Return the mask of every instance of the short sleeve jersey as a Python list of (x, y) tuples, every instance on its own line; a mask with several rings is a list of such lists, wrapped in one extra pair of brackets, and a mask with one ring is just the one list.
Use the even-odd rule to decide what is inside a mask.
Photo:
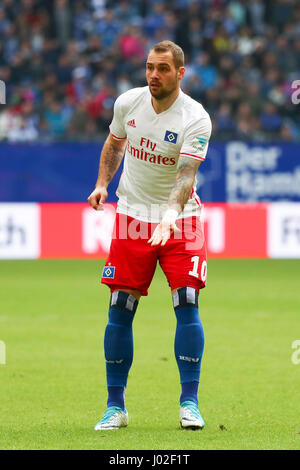
[[(205, 160), (211, 131), (211, 124), (210, 117), (201, 104), (197, 102), (180, 90), (179, 95), (173, 104), (165, 111), (157, 114), (152, 105), (151, 95), (148, 86), (129, 90), (118, 97), (114, 107), (114, 115), (109, 131), (116, 140), (127, 139), (126, 149), (123, 170), (117, 191), (118, 201), (118, 212), (146, 222), (159, 222), (167, 208), (167, 202), (176, 178), (178, 159), (182, 156), (201, 161)], [(196, 181), (187, 204), (178, 218), (196, 215), (201, 202), (196, 192)]]

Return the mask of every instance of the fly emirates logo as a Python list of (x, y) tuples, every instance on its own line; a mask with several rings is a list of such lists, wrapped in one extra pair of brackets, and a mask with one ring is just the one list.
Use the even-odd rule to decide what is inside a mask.
[(156, 144), (148, 139), (141, 136), (140, 143), (140, 148), (136, 148), (132, 146), (129, 139), (127, 145), (127, 151), (134, 157), (140, 160), (151, 163), (160, 165), (171, 166), (175, 165), (176, 161), (174, 157), (170, 158), (169, 157), (154, 153), (155, 152)]

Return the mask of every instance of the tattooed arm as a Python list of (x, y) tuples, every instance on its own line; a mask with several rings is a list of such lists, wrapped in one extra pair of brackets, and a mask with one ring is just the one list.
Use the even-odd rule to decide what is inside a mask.
[(192, 190), (196, 173), (201, 162), (198, 160), (185, 157), (180, 157), (178, 163), (176, 179), (168, 200), (168, 209), (161, 222), (154, 231), (152, 236), (148, 242), (153, 246), (160, 244), (164, 246), (173, 232), (179, 230), (176, 226), (176, 219), (179, 213), (183, 211), (184, 207), (188, 200)]
[(190, 196), (193, 186), (195, 178), (199, 165), (201, 161), (185, 157), (180, 157), (178, 163), (176, 179), (170, 195), (169, 197), (168, 204), (169, 209), (174, 209), (179, 213), (183, 211), (184, 207), (188, 200)]
[(126, 143), (126, 139), (118, 140), (114, 139), (110, 133), (105, 142), (101, 153), (98, 176), (95, 188), (88, 198), (89, 204), (96, 210), (103, 210), (103, 205), (108, 195), (107, 191), (107, 187), (120, 165), (124, 154)]

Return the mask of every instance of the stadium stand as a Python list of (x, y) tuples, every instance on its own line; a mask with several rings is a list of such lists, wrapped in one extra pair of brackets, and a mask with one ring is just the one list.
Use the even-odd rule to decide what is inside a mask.
[(184, 49), (186, 57), (186, 75), (182, 84), (183, 90), (202, 103), (213, 118), (213, 139), (234, 139), (259, 142), (279, 141), (300, 141), (300, 109), (292, 103), (292, 82), (300, 78), (300, 3), (296, 0), (229, 0), (175, 0), (171, 1), (129, 0), (116, 1), (112, 0), (2, 0), (0, 6), (0, 79), (5, 82), (7, 90), (7, 105), (0, 108), (0, 140), (11, 142), (54, 141), (59, 140), (104, 140), (112, 115), (113, 105), (117, 96), (128, 89), (146, 85), (144, 74), (146, 53), (152, 45), (163, 39), (174, 40)]

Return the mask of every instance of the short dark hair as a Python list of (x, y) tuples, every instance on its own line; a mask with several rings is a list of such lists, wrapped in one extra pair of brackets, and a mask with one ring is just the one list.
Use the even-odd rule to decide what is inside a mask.
[(174, 42), (167, 40), (165, 40), (158, 43), (151, 48), (151, 51), (160, 52), (164, 52), (171, 51), (172, 54), (175, 67), (177, 69), (180, 67), (184, 66), (184, 53), (181, 47), (174, 43)]

